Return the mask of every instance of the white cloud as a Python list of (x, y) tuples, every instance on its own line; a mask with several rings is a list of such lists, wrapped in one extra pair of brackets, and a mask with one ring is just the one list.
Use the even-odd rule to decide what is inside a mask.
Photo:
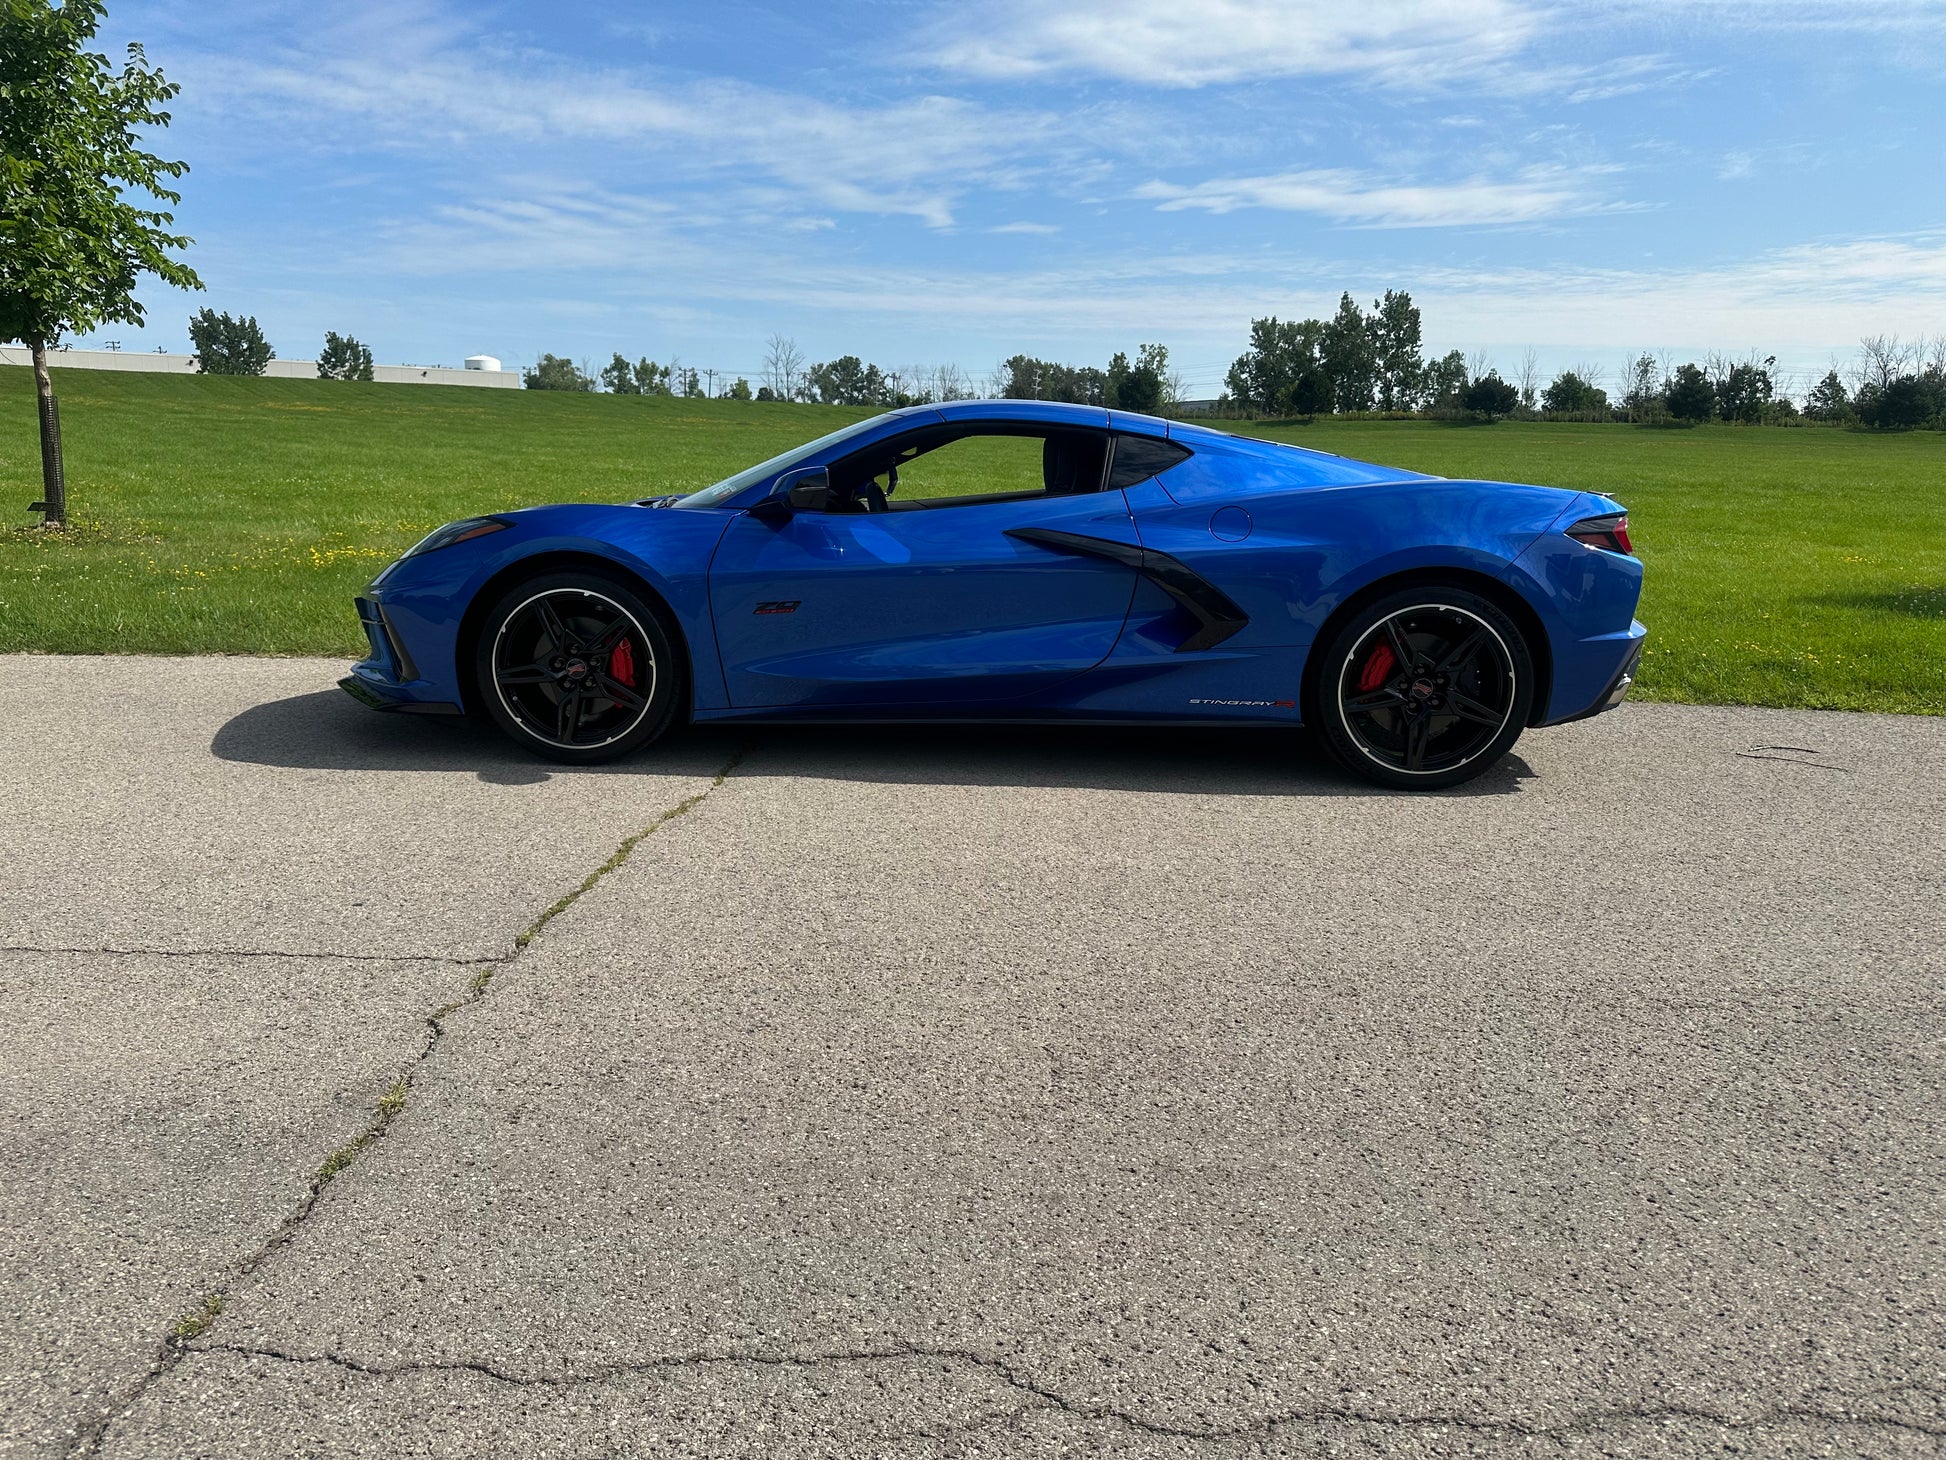
[(301, 57), (267, 45), (241, 54), (191, 56), (173, 69), (192, 81), (200, 103), (259, 135), (276, 126), (280, 147), (294, 138), (320, 146), (450, 154), (476, 148), (505, 154), (525, 146), (580, 146), (608, 157), (653, 157), (664, 182), (736, 174), (736, 187), (765, 179), (784, 184), (804, 202), (833, 211), (908, 215), (936, 228), (950, 225), (957, 197), (969, 186), (1003, 181), (1024, 165), (1044, 165), (1063, 149), (1063, 120), (1051, 112), (995, 109), (940, 94), (856, 104), (797, 95), (732, 79), (691, 80), (573, 63), (555, 55), (501, 52), (416, 19), (389, 36), (367, 11), (357, 28), (323, 32)]
[[(1425, 311), (1428, 339), (1441, 345), (1538, 344), (1592, 352), (1662, 345), (1821, 351), (1875, 332), (1946, 333), (1946, 233), (1800, 244), (1693, 268), (1432, 266), (1379, 257), (1101, 253), (1063, 266), (1024, 269), (1002, 260), (988, 267), (868, 264), (813, 257), (755, 236), (734, 244), (687, 239), (680, 229), (662, 233), (669, 215), (629, 199), (582, 193), (552, 197), (544, 205), (451, 207), (398, 241), (386, 264), (397, 271), (533, 273), (536, 258), (564, 270), (585, 269), (615, 307), (676, 298), (718, 311), (746, 309), (765, 319), (785, 316), (842, 334), (895, 340), (888, 350), (940, 349), (942, 330), (951, 330), (963, 362), (980, 358), (981, 341), (1000, 335), (1020, 347), (1084, 355), (1092, 342), (1162, 337), (1189, 363), (1234, 355), (1253, 316), (1330, 313), (1342, 289), (1370, 298), (1388, 287), (1406, 287)], [(659, 262), (655, 275), (618, 283), (610, 272), (618, 250), (646, 245)]]
[(1915, 35), (1946, 30), (1946, 7), (1934, 0), (1493, 0), (1106, 0), (962, 0), (923, 34), (919, 43), (945, 71), (1016, 82), (1057, 74), (1091, 75), (1151, 86), (1180, 88), (1298, 77), (1345, 78), (1397, 89), (1478, 89), (1504, 93), (1557, 92), (1574, 101), (1599, 100), (1709, 77), (1713, 68), (1677, 68), (1660, 55), (1604, 54), (1598, 62), (1566, 64), (1542, 56), (1547, 49), (1585, 50), (1595, 29), (1613, 36), (1645, 32), (1663, 40), (1673, 29), (1725, 31), (1742, 39), (1792, 30), (1879, 33), (1908, 48)]
[(1026, 221), (1017, 221), (993, 227), (985, 231), (998, 235), (1054, 235), (1061, 231), (1057, 225)]
[(1510, 57), (1527, 45), (1540, 27), (1535, 14), (1515, 0), (1390, 0), (1362, 5), (1336, 0), (1100, 0), (1001, 0), (971, 7), (940, 23), (928, 38), (938, 63), (950, 70), (1011, 81), (1069, 70), (1162, 86), (1192, 86), (1269, 77), (1363, 75), (1383, 82), (1450, 78)]
[(1250, 177), (1212, 179), (1187, 187), (1156, 181), (1137, 189), (1136, 196), (1157, 201), (1160, 211), (1196, 209), (1222, 214), (1249, 207), (1312, 213), (1354, 226), (1396, 228), (1512, 225), (1613, 210), (1620, 206), (1597, 198), (1588, 187), (1589, 174), (1556, 167), (1534, 167), (1506, 180), (1479, 178), (1436, 184), (1386, 182), (1356, 171), (1342, 169), (1310, 170)]

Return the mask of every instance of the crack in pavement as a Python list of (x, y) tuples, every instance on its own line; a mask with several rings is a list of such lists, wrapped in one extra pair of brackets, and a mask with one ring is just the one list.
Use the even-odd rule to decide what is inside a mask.
[(1822, 752), (1811, 748), (1783, 745), (1758, 745), (1734, 753), (1737, 757), (1778, 762), (1843, 773), (1850, 773), (1850, 767), (1831, 764), (1820, 760), (1802, 758), (1819, 756)]
[[(431, 1360), (377, 1365), (334, 1353), (296, 1354), (267, 1347), (214, 1343), (196, 1345), (189, 1351), (261, 1358), (297, 1366), (324, 1365), (382, 1380), (425, 1374), (474, 1374), (517, 1388), (562, 1388), (599, 1385), (644, 1374), (717, 1366), (816, 1367), (929, 1360), (960, 1364), (987, 1374), (1035, 1402), (959, 1428), (972, 1429), (1013, 1422), (1035, 1410), (1056, 1410), (1074, 1417), (1116, 1423), (1142, 1434), (1198, 1441), (1225, 1441), (1264, 1435), (1296, 1425), (1361, 1424), (1398, 1429), (1459, 1429), (1479, 1434), (1529, 1438), (1595, 1433), (1621, 1423), (1683, 1418), (1746, 1431), (1793, 1420), (1854, 1427), (1891, 1429), (1946, 1438), (1946, 1424), (1934, 1426), (1889, 1417), (1836, 1413), (1802, 1404), (1773, 1405), (1746, 1418), (1684, 1405), (1646, 1405), (1584, 1411), (1559, 1424), (1546, 1425), (1454, 1415), (1394, 1415), (1337, 1405), (1315, 1406), (1232, 1426), (1176, 1426), (1113, 1405), (1074, 1400), (1027, 1377), (1002, 1360), (968, 1350), (897, 1343), (877, 1348), (815, 1352), (700, 1352), (621, 1362), (556, 1376), (518, 1374), (483, 1360)], [(1848, 1403), (1906, 1392), (1938, 1393), (1932, 1385), (1910, 1382), (1837, 1398)]]
[[(425, 1015), (421, 1044), (392, 1088), (381, 1098), (371, 1120), (352, 1139), (328, 1155), (295, 1207), (257, 1249), (219, 1274), (219, 1282), (165, 1335), (149, 1368), (121, 1399), (93, 1421), (78, 1430), (67, 1454), (71, 1457), (98, 1455), (113, 1424), (192, 1350), (188, 1344), (217, 1321), (234, 1286), (252, 1273), (295, 1236), (316, 1207), (329, 1183), (351, 1166), (406, 1111), (417, 1076), (446, 1035), (445, 1019), (483, 999), (497, 971), (519, 958), (543, 928), (624, 863), (641, 842), (666, 824), (684, 815), (719, 789), (745, 756), (741, 747), (730, 756), (705, 788), (660, 813), (640, 831), (625, 839), (608, 859), (518, 935), (511, 952), (491, 959), (385, 959), (380, 961), (446, 962), (479, 968), (463, 995)], [(250, 956), (301, 957), (337, 955), (279, 954), (245, 955)]]

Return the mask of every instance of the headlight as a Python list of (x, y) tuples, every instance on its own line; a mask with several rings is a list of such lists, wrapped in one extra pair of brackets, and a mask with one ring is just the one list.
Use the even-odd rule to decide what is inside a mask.
[(479, 517), (452, 522), (436, 529), (402, 555), (401, 561), (506, 529), (512, 524), (503, 519), (492, 517)]

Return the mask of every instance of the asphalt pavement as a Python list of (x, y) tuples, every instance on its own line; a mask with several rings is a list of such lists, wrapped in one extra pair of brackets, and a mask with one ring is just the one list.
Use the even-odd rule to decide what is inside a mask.
[(693, 733), (617, 768), (542, 766), (470, 726), (372, 715), (330, 689), (335, 661), (12, 658), (0, 662), (0, 728), (11, 753), (0, 810), (0, 1456), (1939, 1455), (1946, 1446), (1946, 951), (1946, 720), (1649, 705), (1526, 737), (1503, 765), (1461, 792), (1419, 797), (1367, 789), (1275, 734), (905, 728)]

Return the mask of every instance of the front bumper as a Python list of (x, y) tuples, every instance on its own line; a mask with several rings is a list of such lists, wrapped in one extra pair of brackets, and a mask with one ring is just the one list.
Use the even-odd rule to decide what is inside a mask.
[(339, 686), (355, 699), (373, 709), (421, 714), (458, 715), (466, 713), (460, 704), (438, 697), (439, 689), (421, 676), (415, 661), (378, 601), (362, 595), (354, 600), (372, 652), (369, 657), (352, 666), (350, 674), (339, 681)]

